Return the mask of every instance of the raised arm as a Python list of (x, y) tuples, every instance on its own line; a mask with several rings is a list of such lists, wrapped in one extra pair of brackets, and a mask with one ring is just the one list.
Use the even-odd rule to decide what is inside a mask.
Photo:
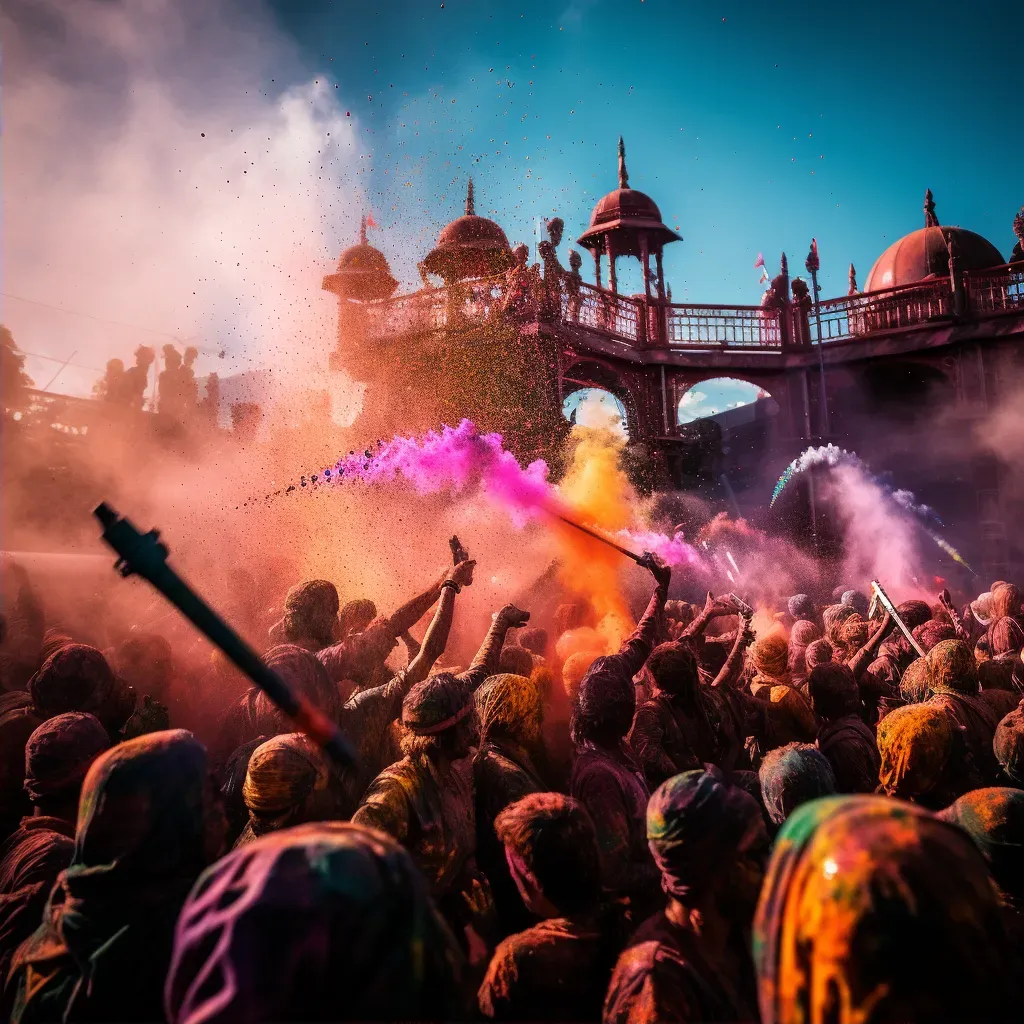
[(848, 660), (847, 665), (853, 673), (855, 680), (859, 681), (868, 665), (873, 661), (878, 647), (883, 639), (888, 633), (892, 621), (890, 613), (886, 611), (879, 627), (856, 654)]
[(657, 582), (656, 588), (641, 619), (633, 633), (624, 641), (617, 653), (606, 658), (604, 662), (620, 661), (624, 672), (630, 678), (636, 675), (644, 665), (654, 645), (661, 620), (671, 578), (671, 569), (653, 555), (648, 567)]
[(470, 681), (474, 690), (480, 686), (488, 677), (498, 672), (500, 654), (509, 628), (519, 628), (528, 622), (531, 613), (516, 608), (513, 604), (507, 604), (495, 614), (492, 623), (478, 651), (468, 669), (462, 674), (461, 678)]
[(398, 637), (415, 625), (439, 599), (442, 585), (448, 580), (450, 575), (450, 570), (438, 578), (428, 589), (412, 598), (395, 611), (388, 619), (389, 633), (394, 637)]
[(730, 597), (717, 599), (708, 591), (704, 608), (681, 633), (679, 639), (685, 639), (703, 634), (708, 625), (713, 618), (730, 615), (735, 615), (739, 613), (739, 608)]
[(939, 596), (939, 602), (950, 621), (956, 633), (956, 638), (966, 643), (970, 644), (970, 637), (965, 626), (964, 622), (953, 603), (951, 595), (948, 589), (944, 589)]
[(446, 648), (452, 624), (456, 597), (463, 587), (472, 584), (475, 561), (468, 560), (460, 563), (447, 572), (446, 577), (440, 588), (440, 596), (434, 616), (427, 630), (418, 652), (407, 667), (405, 674), (405, 691), (426, 678), (433, 666)]
[(744, 650), (754, 641), (754, 634), (751, 627), (751, 618), (745, 615), (741, 615), (736, 637), (726, 661), (710, 685), (714, 687), (721, 687), (731, 685), (743, 663)]

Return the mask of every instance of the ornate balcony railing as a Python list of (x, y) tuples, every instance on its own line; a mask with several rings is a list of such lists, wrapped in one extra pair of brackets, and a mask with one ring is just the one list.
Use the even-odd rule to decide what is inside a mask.
[[(849, 340), (875, 332), (908, 327), (950, 318), (953, 312), (953, 296), (948, 279), (937, 279), (922, 283), (821, 301), (818, 312), (821, 323), (821, 340), (825, 343)], [(809, 311), (810, 335), (816, 342), (818, 329), (813, 307)]]
[(1024, 263), (1017, 262), (982, 272), (965, 274), (968, 307), (974, 313), (986, 314), (1008, 312), (1024, 313)]
[[(666, 344), (673, 349), (739, 348), (779, 350), (783, 344), (779, 310), (752, 306), (736, 307), (673, 304), (666, 306)], [(657, 306), (651, 310), (657, 314)]]
[(634, 345), (644, 344), (643, 304), (637, 300), (583, 283), (577, 292), (563, 287), (561, 291), (561, 314), (564, 322), (581, 326), (610, 335)]

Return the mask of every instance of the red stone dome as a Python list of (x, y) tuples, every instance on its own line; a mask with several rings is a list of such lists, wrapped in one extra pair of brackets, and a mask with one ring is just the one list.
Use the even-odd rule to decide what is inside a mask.
[(442, 228), (435, 247), (423, 262), (424, 270), (448, 280), (489, 276), (505, 271), (512, 264), (512, 253), (506, 234), (498, 224), (491, 220), (475, 214), (473, 183), (469, 180), (465, 214)]
[(619, 188), (604, 196), (596, 205), (591, 215), (590, 226), (578, 239), (580, 245), (604, 253), (607, 236), (611, 234), (616, 256), (640, 256), (640, 234), (646, 234), (651, 251), (657, 247), (682, 238), (664, 224), (657, 204), (646, 194), (628, 187), (628, 175), (626, 171), (624, 143), (620, 136), (619, 143)]
[(363, 301), (379, 300), (389, 298), (398, 286), (392, 275), (385, 255), (366, 241), (366, 218), (362, 217), (360, 242), (343, 251), (339, 259), (337, 273), (326, 276), (323, 280), (322, 289), (334, 292), (344, 298), (351, 298)]
[(1002, 265), (1004, 261), (999, 251), (985, 238), (970, 230), (951, 226), (940, 226), (934, 212), (935, 208), (930, 190), (927, 190), (925, 204), (925, 226), (908, 234), (887, 248), (872, 266), (865, 283), (864, 291), (878, 291), (949, 275), (949, 245), (952, 244), (959, 269), (963, 271), (976, 271)]

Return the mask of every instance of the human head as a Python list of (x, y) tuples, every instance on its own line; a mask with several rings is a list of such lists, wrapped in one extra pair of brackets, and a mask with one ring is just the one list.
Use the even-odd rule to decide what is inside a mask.
[(337, 590), (333, 583), (325, 580), (311, 580), (293, 587), (286, 595), (284, 617), (275, 629), (275, 633), (279, 630), (282, 639), (289, 643), (313, 644), (327, 646), (333, 643), (338, 626), (338, 615), (340, 604)]
[(1021, 592), (1014, 584), (1004, 583), (998, 587), (992, 590), (992, 598), (991, 613), (994, 620), (1007, 616), (1014, 617), (1019, 617), (1021, 613)]
[(912, 634), (927, 654), (939, 642), (956, 639), (956, 633), (950, 622), (932, 619), (912, 629)]
[(748, 651), (748, 657), (758, 673), (765, 676), (780, 678), (785, 676), (788, 666), (788, 643), (784, 633), (779, 629), (773, 629), (764, 636), (758, 638), (751, 646)]
[(833, 662), (834, 648), (827, 639), (823, 638), (814, 641), (807, 646), (804, 658), (807, 673), (813, 672), (816, 667)]
[(740, 788), (730, 785), (717, 768), (685, 772), (671, 778), (661, 785), (649, 799), (646, 818), (648, 845), (662, 876), (662, 889), (687, 906), (702, 902), (715, 891), (734, 910), (750, 914), (755, 904), (763, 873), (763, 856), (768, 846), (768, 838), (758, 802)]
[(1013, 784), (1024, 788), (1024, 710), (1019, 707), (1005, 716), (998, 725), (994, 736), (993, 745), (994, 754), (1008, 780)]
[(787, 604), (787, 609), (790, 615), (795, 619), (813, 621), (816, 617), (816, 609), (813, 601), (807, 594), (796, 594), (789, 598)]
[(41, 715), (50, 717), (72, 711), (94, 714), (109, 730), (112, 724), (111, 717), (117, 701), (119, 687), (108, 663), (100, 651), (87, 645), (71, 643), (58, 647), (47, 659), (29, 681), (28, 687), (34, 706)]
[(569, 254), (569, 264), (572, 271), (577, 272), (579, 271), (582, 265), (582, 256), (577, 250), (571, 250)]
[(858, 1021), (868, 1024), (906, 1020), (1008, 1020), (1016, 1016), (1015, 971), (1003, 921), (982, 857), (963, 833), (913, 805), (874, 796), (853, 796), (815, 801), (796, 810), (776, 840), (754, 923), (753, 947), (762, 1024), (796, 1021)]
[(809, 744), (794, 742), (768, 752), (763, 758), (759, 772), (763, 801), (769, 816), (775, 825), (780, 825), (801, 805), (820, 797), (834, 794), (836, 790), (835, 778), (830, 763), (817, 748)]
[(293, 825), (330, 816), (328, 789), (329, 776), (327, 763), (321, 751), (305, 734), (294, 732), (273, 737), (256, 748), (249, 758), (243, 789), (243, 798), (249, 814), (250, 831), (257, 836)]
[(921, 600), (908, 600), (897, 606), (897, 612), (906, 626), (911, 630), (929, 621), (933, 614), (927, 603)]
[(841, 629), (844, 622), (855, 613), (853, 608), (842, 604), (834, 604), (825, 608), (822, 614), (823, 629), (825, 637), (837, 646), (841, 646)]
[(516, 266), (525, 266), (529, 257), (529, 248), (525, 244), (519, 243), (513, 250), (513, 255)]
[(925, 702), (933, 693), (931, 670), (929, 660), (925, 657), (914, 660), (903, 673), (900, 680), (900, 694), (903, 700), (909, 704)]
[(108, 734), (101, 723), (93, 715), (79, 712), (70, 712), (50, 718), (31, 733), (25, 748), (25, 791), (32, 802), (42, 813), (76, 820), (79, 794), (85, 777), (94, 760), (110, 746)]
[(499, 668), (502, 673), (514, 674), (521, 676), (529, 676), (533, 670), (534, 664), (533, 655), (526, 649), (517, 645), (506, 644), (501, 651), (499, 658)]
[(532, 910), (538, 893), (561, 914), (572, 915), (588, 912), (596, 907), (601, 897), (600, 862), (595, 827), (586, 809), (574, 799), (557, 793), (534, 793), (511, 804), (496, 817), (494, 824), (496, 835), (504, 845), (509, 866), (527, 908)]
[(197, 1024), (201, 1021), (421, 1020), (462, 1019), (463, 1009), (460, 994), (462, 959), (451, 933), (432, 904), (426, 883), (405, 849), (382, 832), (346, 823), (317, 823), (275, 832), (231, 852), (201, 876), (180, 913), (165, 991), (165, 1012), (171, 1024)]
[(631, 727), (636, 705), (634, 687), (631, 679), (623, 678), (622, 673), (606, 668), (608, 659), (602, 657), (595, 660), (581, 682), (571, 716), (570, 729), (573, 740), (578, 747), (588, 742), (608, 748), (617, 747)]
[(347, 602), (341, 609), (338, 615), (338, 634), (342, 640), (351, 635), (361, 633), (378, 616), (377, 607), (371, 599), (359, 598)]
[(789, 641), (791, 649), (795, 647), (805, 648), (814, 641), (821, 638), (821, 631), (815, 622), (805, 619), (800, 619), (794, 623), (790, 633)]
[[(293, 644), (281, 644), (270, 649), (264, 656), (264, 663), (284, 679), (292, 691), (308, 700), (334, 722), (339, 720), (341, 708), (341, 694), (338, 686), (332, 683), (326, 669), (316, 656), (303, 648)], [(268, 735), (291, 732), (293, 727), (290, 719), (274, 705), (264, 693), (260, 692), (255, 700), (256, 726), (261, 733)]]
[(811, 671), (808, 680), (808, 692), (814, 713), (824, 722), (832, 722), (849, 715), (859, 713), (861, 705), (858, 688), (852, 672), (846, 665), (829, 661), (818, 665)]
[(596, 652), (579, 651), (569, 656), (563, 664), (562, 673), (562, 679), (564, 690), (570, 701), (575, 701), (581, 683), (591, 665), (598, 656)]
[(851, 589), (844, 592), (841, 596), (840, 603), (851, 608), (861, 616), (866, 617), (870, 606), (870, 602), (866, 595), (859, 591)]
[(691, 702), (696, 699), (700, 687), (697, 660), (688, 646), (670, 643), (664, 643), (654, 648), (648, 659), (646, 666), (659, 690), (682, 698), (684, 702)]
[(982, 854), (1000, 891), (1015, 901), (1024, 900), (1024, 791), (1014, 788), (990, 787), (972, 791), (962, 796), (937, 816), (963, 829), (971, 838)]
[(549, 637), (547, 630), (540, 627), (528, 627), (520, 630), (517, 637), (519, 646), (537, 656), (542, 657), (546, 654)]
[(501, 673), (488, 678), (476, 692), (475, 699), (480, 728), (481, 740), (505, 738), (529, 745), (537, 742), (540, 736), (543, 714), (542, 696), (537, 686), (529, 676), (506, 673)]
[(926, 703), (917, 703), (894, 709), (878, 722), (877, 743), (881, 761), (879, 776), (881, 787), (887, 795), (932, 806), (937, 798), (932, 795), (941, 782), (953, 752), (954, 728), (950, 718), (943, 710)]
[(973, 694), (978, 692), (977, 664), (972, 651), (962, 640), (947, 640), (939, 643), (929, 652), (927, 657), (932, 685), (934, 692), (948, 692), (964, 694)]
[(839, 643), (839, 650), (844, 652), (848, 656), (855, 655), (867, 641), (870, 634), (870, 626), (869, 621), (855, 611), (842, 623), (837, 632)]
[(438, 672), (413, 686), (403, 700), (401, 719), (403, 730), (401, 749), (405, 755), (413, 757), (428, 756), (433, 758), (444, 757), (453, 762), (466, 756), (479, 739), (479, 724), (473, 692), (468, 684), (460, 678), (446, 672)]

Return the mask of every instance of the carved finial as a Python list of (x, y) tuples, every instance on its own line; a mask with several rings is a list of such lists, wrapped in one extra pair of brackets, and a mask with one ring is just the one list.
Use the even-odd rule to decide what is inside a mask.
[(625, 155), (625, 149), (623, 137), (620, 135), (618, 142), (618, 167), (619, 189), (625, 189), (629, 188), (628, 179), (628, 173), (626, 168)]
[(925, 227), (939, 227), (939, 222), (935, 213), (935, 205), (930, 188), (926, 190), (924, 206), (925, 220)]
[(780, 271), (781, 275), (788, 277), (789, 276), (788, 263), (787, 255), (783, 252), (781, 255), (780, 267)]
[(360, 245), (367, 245), (367, 219), (364, 213), (361, 218), (360, 237)]
[(475, 216), (475, 211), (474, 188), (472, 176), (468, 181), (465, 214), (468, 216)]
[(672, 302), (672, 292), (671, 285), (667, 285), (666, 292), (667, 300), (670, 305)]
[(1024, 248), (1024, 207), (1023, 205), (1016, 215), (1013, 222), (1013, 231), (1021, 247)]
[(848, 277), (849, 281), (849, 286), (848, 295), (852, 296), (858, 294), (858, 289), (856, 277), (856, 270), (854, 264), (851, 262), (849, 266), (849, 273)]

